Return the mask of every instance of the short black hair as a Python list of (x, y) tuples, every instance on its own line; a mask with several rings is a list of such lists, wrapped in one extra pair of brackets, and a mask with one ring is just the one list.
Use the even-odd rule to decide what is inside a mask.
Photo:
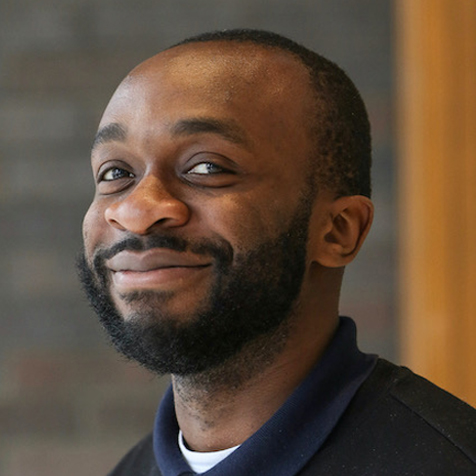
[(204, 42), (229, 41), (244, 43), (248, 42), (267, 48), (275, 48), (288, 52), (298, 59), (308, 70), (316, 102), (315, 113), (311, 120), (310, 129), (315, 145), (315, 153), (312, 158), (311, 165), (316, 175), (318, 184), (343, 196), (360, 195), (371, 197), (371, 180), (370, 176), (371, 160), (371, 145), (370, 126), (365, 105), (356, 87), (343, 70), (333, 62), (314, 52), (296, 42), (278, 34), (267, 31), (248, 29), (234, 29), (203, 33), (186, 39), (174, 45), (174, 47), (191, 43)]

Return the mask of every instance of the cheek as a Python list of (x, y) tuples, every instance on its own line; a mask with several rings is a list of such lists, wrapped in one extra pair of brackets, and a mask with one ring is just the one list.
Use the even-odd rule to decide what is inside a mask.
[(263, 201), (253, 197), (231, 196), (220, 198), (220, 206), (201, 207), (201, 214), (197, 217), (204, 232), (203, 225), (207, 227), (230, 243), (237, 250), (246, 250), (261, 242), (268, 241), (280, 232), (286, 214), (267, 204), (263, 205)]
[(91, 257), (105, 227), (104, 216), (95, 204), (93, 203), (84, 216), (82, 229), (83, 233), (83, 240), (85, 252), (87, 257)]

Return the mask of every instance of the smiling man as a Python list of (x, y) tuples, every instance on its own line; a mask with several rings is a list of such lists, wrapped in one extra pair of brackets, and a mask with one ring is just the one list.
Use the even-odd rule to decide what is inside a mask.
[(121, 83), (104, 112), (92, 149), (92, 166), (97, 192), (84, 221), (84, 254), (79, 261), (80, 276), (89, 298), (118, 351), (158, 374), (171, 373), (172, 385), (160, 405), (153, 432), (130, 451), (111, 475), (175, 476), (202, 473), (212, 476), (261, 475), (265, 476), (324, 475), (476, 474), (475, 411), (409, 371), (357, 350), (353, 321), (338, 316), (339, 294), (345, 266), (355, 258), (371, 226), (373, 211), (370, 195), (370, 132), (365, 108), (355, 86), (335, 64), (281, 36), (261, 31), (239, 30), (205, 34), (185, 41), (140, 64)]

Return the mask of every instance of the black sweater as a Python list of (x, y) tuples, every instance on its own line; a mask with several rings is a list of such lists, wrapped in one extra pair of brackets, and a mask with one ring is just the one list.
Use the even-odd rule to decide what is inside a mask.
[[(337, 336), (336, 343), (319, 364), (317, 375), (321, 380), (312, 375), (307, 380), (318, 384), (312, 399), (297, 400), (294, 394), (286, 404), (289, 410), (273, 416), (274, 425), (270, 431), (259, 431), (230, 456), (205, 474), (212, 476), (225, 476), (241, 474), (245, 476), (319, 476), (476, 476), (476, 410), (405, 368), (399, 367), (381, 359), (376, 362), (349, 345), (349, 323), (346, 331)], [(194, 474), (182, 459), (176, 441), (176, 427), (171, 430), (173, 437), (165, 450), (156, 429), (155, 452), (162, 454), (155, 458), (153, 436), (149, 435), (130, 451), (109, 476), (182, 476)], [(315, 423), (309, 427), (298, 416), (304, 414), (314, 418)], [(173, 413), (169, 395), (169, 407), (158, 412), (158, 421), (165, 419), (161, 412)], [(163, 462), (171, 459), (174, 464), (164, 464), (162, 473), (158, 467), (157, 460)], [(309, 394), (310, 387), (303, 386), (294, 393)], [(326, 394), (331, 394), (330, 404), (324, 402)], [(361, 363), (344, 375), (354, 362)], [(327, 364), (328, 369), (323, 372), (319, 367)], [(169, 421), (175, 421), (173, 414)], [(327, 424), (329, 430), (323, 433)]]

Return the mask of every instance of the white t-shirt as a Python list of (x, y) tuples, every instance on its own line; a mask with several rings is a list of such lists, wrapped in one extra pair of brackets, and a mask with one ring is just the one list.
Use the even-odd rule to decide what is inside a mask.
[(222, 450), (209, 452), (199, 452), (188, 449), (185, 444), (182, 431), (179, 429), (178, 442), (182, 454), (192, 470), (199, 474), (207, 471), (219, 463), (236, 450), (240, 445), (230, 448)]

